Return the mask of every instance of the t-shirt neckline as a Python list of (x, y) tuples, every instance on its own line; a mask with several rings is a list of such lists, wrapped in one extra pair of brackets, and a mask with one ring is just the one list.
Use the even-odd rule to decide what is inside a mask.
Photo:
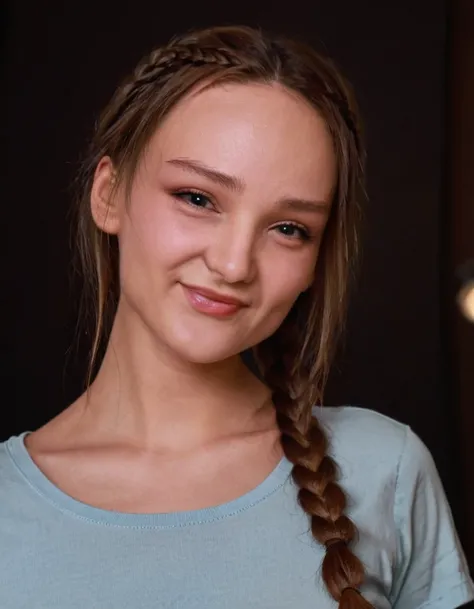
[(82, 502), (65, 493), (50, 480), (35, 463), (25, 445), (25, 438), (31, 431), (26, 431), (18, 435), (10, 437), (6, 444), (7, 450), (14, 464), (31, 486), (45, 499), (62, 511), (83, 519), (111, 526), (116, 526), (138, 528), (170, 528), (209, 523), (235, 515), (260, 503), (276, 492), (288, 479), (293, 465), (284, 456), (272, 471), (258, 486), (241, 496), (226, 503), (207, 508), (187, 511), (164, 513), (126, 513), (98, 508)]

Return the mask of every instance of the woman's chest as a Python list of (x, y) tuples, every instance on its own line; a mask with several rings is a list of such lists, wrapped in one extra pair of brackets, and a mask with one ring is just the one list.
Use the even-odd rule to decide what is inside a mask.
[[(138, 520), (136, 526), (106, 525), (59, 511), (38, 511), (36, 517), (14, 527), (14, 534), (0, 527), (0, 537), (4, 551), (0, 564), (0, 606), (4, 609), (16, 609), (33, 606), (37, 609), (102, 609), (106, 607), (152, 609), (241, 609), (246, 606), (256, 609), (334, 609), (338, 606), (330, 597), (321, 578), (321, 565), (325, 550), (311, 537), (307, 518), (298, 505), (292, 484), (286, 484), (256, 504), (209, 518), (202, 512), (199, 519), (179, 519), (162, 525), (158, 514), (156, 525), (145, 525)], [(389, 609), (388, 594), (391, 583), (390, 549), (382, 537), (366, 536), (356, 551), (368, 568), (368, 581), (363, 594), (378, 609)]]
[[(321, 554), (303, 534), (299, 539), (292, 539), (284, 532), (275, 530), (271, 521), (265, 529), (224, 531), (219, 535), (201, 535), (184, 528), (173, 536), (141, 531), (134, 536), (117, 531), (113, 538), (99, 533), (92, 537), (72, 538), (63, 530), (63, 540), (53, 539), (41, 548), (30, 545), (30, 551), (2, 565), (0, 600), (3, 609), (16, 609), (33, 606), (37, 609), (101, 609), (108, 607), (123, 609), (134, 607), (142, 609), (240, 609), (247, 606), (256, 609), (334, 609), (338, 606), (329, 596), (321, 579)], [(378, 609), (389, 609), (390, 605), (379, 587), (371, 585), (366, 595)]]

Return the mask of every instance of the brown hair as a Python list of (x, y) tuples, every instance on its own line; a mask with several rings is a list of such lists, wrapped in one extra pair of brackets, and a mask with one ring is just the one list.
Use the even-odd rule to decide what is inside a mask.
[(308, 100), (325, 120), (332, 134), (338, 166), (338, 180), (333, 204), (321, 247), (313, 286), (299, 297), (289, 314), (275, 334), (253, 349), (264, 380), (272, 391), (285, 455), (293, 463), (292, 478), (298, 486), (299, 503), (310, 518), (313, 536), (327, 548), (322, 565), (322, 577), (332, 597), (339, 602), (339, 609), (367, 609), (372, 607), (357, 590), (365, 578), (362, 564), (349, 547), (356, 534), (356, 527), (344, 514), (346, 497), (337, 482), (337, 468), (329, 454), (325, 435), (312, 411), (313, 406), (322, 402), (323, 391), (339, 334), (345, 318), (349, 279), (357, 254), (358, 200), (362, 190), (363, 154), (356, 108), (349, 86), (332, 63), (304, 44), (283, 38), (270, 37), (251, 27), (213, 27), (186, 34), (155, 50), (139, 64), (131, 76), (118, 89), (98, 122), (89, 153), (80, 174), (81, 196), (79, 203), (79, 249), (85, 277), (92, 292), (96, 318), (88, 384), (100, 358), (100, 351), (107, 342), (119, 295), (117, 239), (99, 230), (93, 220), (90, 209), (90, 198), (95, 169), (102, 156), (110, 155), (117, 172), (117, 180), (128, 188), (146, 145), (160, 122), (175, 104), (198, 85), (215, 86), (221, 83), (277, 82)]

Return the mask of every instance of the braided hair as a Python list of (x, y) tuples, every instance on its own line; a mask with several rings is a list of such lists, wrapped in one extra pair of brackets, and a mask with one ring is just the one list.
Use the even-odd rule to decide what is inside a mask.
[(205, 88), (225, 83), (279, 83), (308, 100), (325, 120), (331, 133), (338, 166), (338, 180), (330, 215), (323, 237), (312, 286), (298, 298), (289, 314), (275, 334), (253, 348), (253, 352), (264, 380), (271, 389), (284, 452), (293, 465), (292, 477), (298, 488), (299, 503), (308, 516), (313, 537), (326, 548), (322, 566), (322, 579), (340, 609), (368, 609), (372, 607), (358, 590), (364, 579), (364, 566), (350, 549), (357, 528), (344, 513), (346, 505), (345, 495), (337, 482), (337, 466), (329, 455), (326, 437), (311, 409), (322, 401), (324, 386), (345, 316), (349, 279), (357, 253), (358, 199), (362, 192), (363, 152), (356, 106), (349, 86), (332, 62), (304, 44), (283, 38), (274, 38), (250, 27), (211, 27), (176, 37), (144, 58), (117, 90), (99, 120), (79, 176), (78, 227), (78, 249), (85, 276), (94, 305), (95, 326), (88, 378), (88, 385), (100, 360), (101, 349), (106, 344), (119, 296), (118, 267), (118, 246), (116, 238), (100, 231), (93, 221), (89, 204), (95, 168), (102, 157), (109, 155), (116, 169), (116, 188), (123, 183), (127, 192), (144, 149), (159, 124), (179, 101), (198, 87)]

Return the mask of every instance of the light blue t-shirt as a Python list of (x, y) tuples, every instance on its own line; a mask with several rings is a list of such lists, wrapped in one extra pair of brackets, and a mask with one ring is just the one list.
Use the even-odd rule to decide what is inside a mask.
[[(310, 536), (307, 517), (296, 502), (296, 488), (289, 477), (291, 465), (285, 458), (257, 488), (232, 502), (212, 508), (186, 512), (155, 514), (125, 514), (95, 508), (67, 496), (42, 474), (28, 454), (23, 441), (26, 432), (0, 445), (0, 609), (333, 609), (338, 605), (329, 597), (319, 575), (324, 549)], [(341, 484), (349, 497), (348, 514), (356, 523), (360, 535), (353, 549), (366, 566), (367, 576), (362, 592), (376, 609), (453, 609), (474, 598), (474, 589), (433, 460), (421, 440), (407, 427), (373, 411), (348, 407), (319, 409), (315, 412), (330, 436), (331, 452), (341, 469)]]

